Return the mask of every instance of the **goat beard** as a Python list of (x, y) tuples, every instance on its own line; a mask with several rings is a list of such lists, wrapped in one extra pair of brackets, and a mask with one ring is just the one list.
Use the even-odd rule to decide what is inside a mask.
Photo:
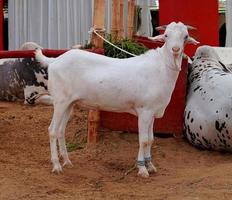
[[(180, 62), (179, 59), (183, 56), (183, 52), (182, 52), (178, 54), (173, 54), (175, 66), (177, 71), (180, 71), (181, 69), (181, 63), (178, 62)], [(182, 59), (181, 60), (182, 62)]]

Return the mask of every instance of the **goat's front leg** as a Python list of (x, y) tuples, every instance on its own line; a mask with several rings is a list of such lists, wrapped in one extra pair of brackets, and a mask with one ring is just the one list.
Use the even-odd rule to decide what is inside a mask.
[(149, 128), (149, 133), (148, 138), (149, 136), (149, 140), (146, 151), (145, 152), (145, 165), (149, 173), (153, 173), (157, 172), (157, 170), (155, 166), (153, 165), (152, 161), (151, 148), (154, 140), (153, 129), (154, 122), (154, 118), (153, 118)]
[(147, 169), (145, 165), (146, 157), (150, 155), (148, 152), (149, 146), (150, 146), (149, 133), (151, 125), (153, 122), (153, 113), (150, 111), (143, 111), (139, 113), (138, 117), (139, 135), (139, 149), (137, 165), (138, 169), (139, 169), (138, 174), (138, 175), (147, 178), (145, 177), (149, 177), (149, 174)]

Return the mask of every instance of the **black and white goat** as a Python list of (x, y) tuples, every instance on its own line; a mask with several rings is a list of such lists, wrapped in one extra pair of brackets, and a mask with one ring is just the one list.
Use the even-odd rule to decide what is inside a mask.
[[(189, 75), (188, 80), (189, 82), (187, 99), (185, 111), (184, 125), (185, 135), (189, 142), (195, 146), (204, 149), (215, 150), (232, 151), (232, 126), (231, 122), (232, 114), (232, 70), (231, 65), (225, 65), (223, 64), (214, 47), (206, 46), (207, 45), (199, 47), (196, 51), (193, 62), (189, 67)], [(223, 51), (227, 51), (225, 47)]]
[[(12, 59), (0, 59), (0, 100), (13, 101), (20, 101), (24, 100), (25, 104), (32, 104), (39, 103), (52, 104), (52, 99), (47, 93), (47, 86), (48, 76), (47, 67), (42, 65), (33, 58), (14, 58)], [(21, 46), (20, 50), (33, 50), (37, 48), (42, 48), (38, 44), (31, 42), (27, 42)]]

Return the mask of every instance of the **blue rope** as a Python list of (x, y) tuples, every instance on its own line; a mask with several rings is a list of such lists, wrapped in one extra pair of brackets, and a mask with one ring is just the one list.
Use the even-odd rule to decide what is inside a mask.
[(145, 157), (145, 161), (146, 163), (151, 162), (151, 156), (146, 158)]
[(145, 166), (145, 161), (137, 161), (137, 166)]

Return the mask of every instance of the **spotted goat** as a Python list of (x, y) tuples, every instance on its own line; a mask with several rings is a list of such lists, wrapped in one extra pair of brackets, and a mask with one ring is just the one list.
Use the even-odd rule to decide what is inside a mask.
[(197, 147), (205, 149), (232, 151), (232, 125), (231, 121), (232, 117), (232, 79), (231, 66), (222, 64), (218, 55), (212, 47), (208, 46), (201, 46), (196, 51), (193, 62), (189, 67), (188, 86), (188, 92), (186, 106), (184, 115), (184, 133), (190, 143)]
[[(47, 86), (48, 76), (47, 67), (42, 65), (33, 58), (15, 58), (11, 59), (0, 59), (0, 100), (13, 101), (23, 101), (27, 104), (43, 103), (48, 104), (52, 104), (52, 99), (47, 93)], [(28, 42), (23, 44), (20, 48), (20, 50), (33, 50), (37, 48), (42, 48), (37, 44), (32, 42)]]

